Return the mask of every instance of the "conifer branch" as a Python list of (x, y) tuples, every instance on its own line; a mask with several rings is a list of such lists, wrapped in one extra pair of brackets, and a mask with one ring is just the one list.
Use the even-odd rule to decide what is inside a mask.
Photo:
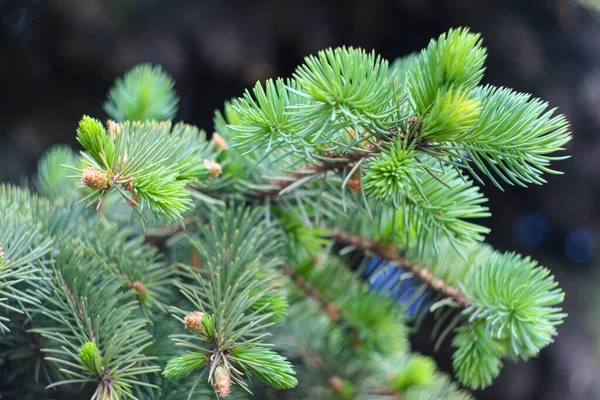
[(331, 231), (333, 240), (344, 245), (351, 245), (364, 252), (372, 252), (387, 260), (395, 262), (398, 266), (407, 271), (411, 271), (413, 276), (430, 286), (435, 290), (445, 296), (453, 300), (456, 304), (462, 308), (467, 308), (470, 304), (468, 298), (457, 288), (447, 284), (441, 278), (437, 277), (430, 271), (426, 267), (422, 267), (415, 263), (411, 262), (398, 254), (393, 245), (383, 245), (375, 240), (371, 240), (333, 228)]
[(318, 303), (323, 309), (332, 323), (340, 323), (340, 308), (330, 303), (323, 294), (316, 289), (303, 277), (297, 274), (295, 270), (287, 265), (283, 264), (278, 268), (286, 275), (304, 292)]
[(256, 193), (254, 197), (260, 200), (267, 198), (276, 198), (293, 185), (297, 185), (300, 180), (304, 184), (329, 172), (340, 172), (345, 168), (352, 168), (359, 162), (364, 159), (368, 159), (379, 152), (378, 146), (371, 144), (367, 144), (364, 152), (355, 151), (346, 153), (340, 156), (332, 153), (326, 153), (322, 156), (314, 163), (302, 168), (297, 172), (292, 173), (285, 175), (280, 179), (271, 181), (269, 184), (270, 189)]
[[(307, 355), (317, 354), (315, 386), (308, 382), (310, 397), (363, 398), (401, 393), (402, 398), (463, 398), (428, 360), (409, 354), (407, 317), (429, 310), (439, 321), (432, 334), (441, 338), (454, 331), (453, 367), (458, 380), (472, 388), (486, 387), (498, 375), (504, 358), (528, 359), (552, 342), (565, 316), (560, 307), (564, 296), (550, 271), (515, 253), (500, 253), (481, 243), (489, 229), (472, 221), (490, 216), (479, 187), (461, 172), (482, 173), (500, 188), (499, 182), (523, 185), (544, 183), (543, 174), (557, 172), (549, 166), (570, 139), (566, 119), (547, 110), (547, 103), (506, 89), (480, 86), (486, 54), (480, 36), (460, 27), (442, 35), (419, 54), (411, 55), (392, 64), (373, 52), (350, 48), (327, 49), (307, 58), (290, 79), (262, 82), (215, 114), (215, 134), (210, 142), (197, 127), (169, 122), (178, 112), (173, 80), (159, 67), (144, 65), (133, 68), (111, 89), (105, 109), (113, 120), (106, 125), (87, 116), (81, 120), (76, 137), (85, 150), (79, 156), (67, 147), (55, 147), (40, 162), (35, 187), (51, 201), (0, 185), (0, 251), (0, 308), (40, 319), (29, 332), (48, 338), (45, 363), (63, 372), (48, 377), (50, 387), (86, 382), (97, 386), (94, 398), (164, 398), (172, 388), (194, 391), (204, 376), (218, 396), (227, 397), (236, 385), (250, 392), (252, 375), (274, 390), (297, 386), (293, 365), (265, 341), (283, 320), (282, 351), (296, 339)], [(329, 254), (332, 246), (371, 255), (361, 277), (345, 264), (349, 259)], [(183, 354), (167, 346), (176, 329), (165, 320), (168, 308), (181, 318), (187, 332), (171, 339), (189, 351)], [(185, 268), (167, 264), (152, 243), (170, 251), (170, 258)], [(122, 226), (136, 212), (143, 222), (128, 230)], [(0, 333), (8, 332), (16, 324), (0, 315)], [(94, 212), (75, 205), (76, 201), (98, 204)], [(173, 381), (196, 371), (198, 377), (182, 384)], [(169, 240), (188, 232), (192, 240)], [(154, 375), (168, 359), (162, 378)], [(297, 361), (298, 351), (290, 350), (290, 360)], [(143, 221), (151, 221), (153, 228), (147, 231)], [(180, 309), (186, 299), (191, 310)]]

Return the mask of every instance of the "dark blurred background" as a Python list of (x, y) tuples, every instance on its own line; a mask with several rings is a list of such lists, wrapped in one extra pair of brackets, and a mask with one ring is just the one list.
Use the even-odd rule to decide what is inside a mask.
[[(531, 255), (553, 270), (566, 293), (565, 309), (570, 315), (553, 345), (543, 351), (539, 358), (526, 363), (508, 363), (492, 387), (476, 395), (483, 399), (600, 399), (600, 266), (598, 260), (600, 181), (600, 17), (598, 0), (563, 1), (555, 0), (444, 0), (333, 0), (329, 1), (249, 0), (0, 0), (0, 181), (21, 182), (35, 172), (36, 162), (45, 149), (57, 142), (75, 145), (75, 128), (83, 113), (105, 119), (101, 105), (114, 78), (138, 62), (161, 63), (176, 80), (181, 106), (177, 118), (210, 130), (213, 110), (258, 80), (274, 76), (289, 76), (304, 56), (329, 46), (352, 45), (375, 50), (390, 60), (425, 47), (429, 40), (451, 27), (466, 26), (482, 33), (489, 52), (485, 82), (507, 86), (542, 97), (569, 117), (575, 138), (568, 148), (572, 158), (554, 165), (567, 175), (549, 176), (547, 185), (527, 189), (509, 188), (503, 193), (488, 185), (485, 189), (492, 212), (490, 242), (501, 250), (513, 249)], [(428, 351), (421, 338), (426, 334), (416, 334), (415, 348)], [(443, 367), (450, 366), (444, 354), (438, 356)]]

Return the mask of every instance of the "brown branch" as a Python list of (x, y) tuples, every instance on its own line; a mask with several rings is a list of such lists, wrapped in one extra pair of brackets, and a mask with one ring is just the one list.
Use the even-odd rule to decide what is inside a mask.
[(340, 320), (340, 308), (330, 303), (323, 295), (301, 276), (296, 273), (292, 268), (286, 265), (280, 265), (280, 270), (290, 277), (299, 288), (319, 303), (333, 323), (338, 323)]
[(394, 262), (405, 270), (410, 271), (415, 277), (433, 288), (433, 289), (456, 302), (461, 307), (465, 308), (469, 306), (470, 302), (466, 296), (457, 288), (446, 284), (441, 278), (437, 277), (427, 268), (411, 262), (400, 256), (396, 251), (395, 246), (387, 246), (372, 240), (370, 240), (333, 228), (332, 233), (333, 240), (339, 243), (347, 245), (352, 245), (364, 252), (368, 251), (376, 254), (383, 258)]
[(367, 158), (374, 154), (379, 152), (378, 147), (372, 144), (365, 145), (366, 152), (352, 152), (339, 156), (332, 153), (326, 153), (324, 157), (333, 159), (329, 161), (322, 160), (302, 169), (298, 172), (287, 175), (285, 175), (283, 180), (274, 180), (269, 184), (276, 187), (269, 190), (259, 192), (255, 194), (256, 199), (276, 198), (282, 190), (293, 184), (296, 180), (305, 178), (312, 174), (312, 179), (331, 171), (338, 171), (346, 167), (352, 167), (357, 162), (364, 158)]
[(286, 265), (280, 265), (280, 270), (290, 277), (299, 288), (307, 295), (317, 301), (329, 318), (331, 322), (338, 325), (342, 325), (342, 322), (347, 322), (344, 325), (344, 329), (348, 335), (350, 341), (354, 348), (359, 348), (363, 346), (363, 341), (359, 338), (357, 328), (343, 319), (340, 307), (337, 306), (328, 301), (324, 295), (315, 288), (301, 276), (296, 273), (293, 269)]

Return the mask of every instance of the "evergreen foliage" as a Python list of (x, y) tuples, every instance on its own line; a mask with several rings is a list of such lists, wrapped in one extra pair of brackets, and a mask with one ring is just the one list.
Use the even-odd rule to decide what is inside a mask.
[[(52, 147), (40, 161), (34, 182), (37, 192), (9, 185), (0, 185), (0, 362), (4, 370), (0, 389), (11, 398), (171, 399), (271, 397), (283, 389), (289, 398), (358, 399), (470, 399), (465, 389), (482, 389), (493, 382), (505, 360), (530, 359), (551, 343), (565, 317), (560, 308), (564, 295), (550, 272), (525, 255), (498, 252), (483, 242), (489, 229), (479, 223), (490, 214), (477, 183), (544, 184), (543, 173), (559, 173), (549, 167), (570, 139), (567, 121), (541, 100), (503, 88), (481, 85), (486, 55), (480, 36), (460, 27), (443, 34), (421, 51), (390, 63), (375, 53), (353, 48), (328, 49), (306, 58), (290, 79), (270, 79), (226, 103), (215, 115), (212, 139), (196, 127), (171, 121), (178, 109), (173, 80), (158, 66), (140, 65), (125, 74), (110, 91), (104, 108), (112, 119), (105, 123), (85, 115), (76, 130), (80, 155), (65, 146)], [(436, 321), (432, 335), (438, 347), (451, 335), (454, 379), (438, 371), (433, 359), (410, 352), (409, 325), (416, 330), (429, 314)]]

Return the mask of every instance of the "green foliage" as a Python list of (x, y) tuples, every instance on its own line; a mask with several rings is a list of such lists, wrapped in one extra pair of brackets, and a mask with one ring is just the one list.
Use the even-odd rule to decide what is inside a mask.
[(242, 98), (234, 100), (231, 107), (238, 113), (239, 123), (228, 127), (240, 134), (235, 138), (240, 148), (251, 151), (261, 148), (277, 148), (287, 145), (295, 146), (302, 138), (297, 137), (303, 126), (286, 112), (286, 108), (294, 104), (296, 100), (295, 96), (287, 91), (283, 79), (274, 80), (267, 80), (265, 87), (258, 81), (251, 94), (247, 90)]
[[(45, 287), (38, 290), (37, 296), (41, 301), (39, 312), (47, 318), (43, 327), (32, 329), (49, 340), (49, 346), (43, 350), (47, 355), (46, 360), (59, 365), (67, 377), (53, 383), (48, 387), (76, 383), (93, 383), (99, 385), (97, 393), (106, 392), (114, 392), (116, 396), (131, 396), (133, 390), (148, 384), (138, 378), (160, 371), (143, 352), (150, 344), (151, 335), (145, 328), (149, 321), (136, 315), (136, 304), (126, 300), (126, 294), (119, 291), (119, 283), (114, 277), (102, 276), (103, 269), (98, 267), (98, 261), (92, 257), (82, 254), (81, 249), (82, 243), (76, 240), (62, 243), (61, 249), (52, 264), (51, 273)], [(93, 346), (101, 352), (101, 360), (93, 354)], [(103, 368), (98, 369), (100, 362)]]
[(141, 237), (132, 237), (132, 230), (124, 229), (115, 224), (100, 227), (89, 224), (83, 224), (87, 231), (83, 234), (86, 240), (85, 253), (101, 262), (105, 271), (114, 276), (119, 282), (120, 291), (125, 293), (132, 300), (136, 300), (144, 312), (157, 309), (162, 311), (166, 310), (168, 300), (170, 296), (170, 292), (175, 282), (176, 274), (162, 258), (157, 249), (144, 243)]
[(423, 120), (420, 134), (420, 138), (441, 141), (451, 140), (452, 137), (459, 136), (471, 128), (478, 116), (481, 110), (481, 102), (475, 98), (471, 98), (466, 90), (460, 88), (458, 89), (438, 90), (432, 107)]
[[(155, 216), (168, 221), (180, 220), (192, 202), (190, 192), (185, 186), (216, 175), (207, 165), (212, 149), (198, 129), (178, 123), (172, 130), (169, 122), (124, 123), (111, 126), (112, 134), (108, 136), (100, 123), (85, 116), (78, 131), (78, 138), (86, 151), (83, 155), (83, 163), (87, 168), (82, 171), (82, 184), (94, 189), (87, 199), (101, 199), (113, 189), (119, 192), (141, 216), (147, 207)], [(96, 184), (101, 179), (102, 185)]]
[(153, 66), (149, 64), (140, 64), (127, 72), (124, 77), (116, 80), (114, 85), (110, 90), (104, 108), (111, 118), (118, 122), (130, 121), (163, 120), (171, 120), (176, 114), (179, 100), (174, 91), (174, 83), (171, 77), (164, 72), (160, 66)]
[(41, 195), (50, 199), (57, 199), (64, 197), (76, 200), (80, 198), (80, 193), (68, 177), (73, 172), (64, 167), (76, 168), (80, 162), (80, 158), (69, 146), (61, 145), (55, 145), (48, 150), (43, 156), (38, 163), (38, 174), (35, 183), (36, 188)]
[(254, 303), (250, 309), (252, 311), (258, 311), (262, 314), (269, 314), (274, 322), (279, 323), (283, 321), (287, 315), (287, 311), (289, 306), (286, 296), (281, 293), (273, 293), (269, 294), (266, 294), (260, 297), (256, 303)]
[(481, 172), (491, 179), (499, 189), (500, 185), (493, 175), (495, 174), (506, 183), (524, 186), (529, 183), (542, 184), (546, 181), (541, 177), (542, 173), (558, 174), (558, 172), (549, 168), (549, 162), (568, 158), (564, 156), (550, 156), (563, 148), (571, 139), (566, 118), (562, 115), (553, 116), (554, 110), (548, 110), (548, 104), (527, 94), (518, 93), (506, 88), (497, 88), (490, 86), (476, 89), (475, 94), (484, 103), (479, 117), (471, 129), (465, 133), (457, 136), (452, 140), (464, 148), (470, 159)]
[(405, 391), (405, 398), (408, 400), (426, 400), (433, 399), (456, 400), (472, 400), (473, 398), (469, 393), (459, 388), (447, 375), (437, 374), (431, 384), (426, 387), (412, 387)]
[(88, 116), (83, 116), (79, 124), (77, 131), (77, 140), (96, 162), (102, 165), (108, 166), (114, 162), (116, 149), (115, 146), (114, 139), (108, 136), (104, 127), (101, 122)]
[(84, 115), (76, 132), (83, 149), (80, 157), (64, 146), (52, 148), (40, 161), (34, 183), (44, 199), (16, 187), (0, 185), (0, 362), (6, 382), (25, 382), (29, 392), (18, 398), (44, 398), (44, 384), (60, 398), (75, 398), (84, 385), (94, 392), (91, 399), (176, 399), (255, 396), (270, 399), (274, 391), (286, 389), (288, 398), (351, 399), (382, 399), (471, 398), (435, 368), (432, 360), (409, 352), (407, 323), (418, 327), (428, 310), (437, 322), (431, 333), (437, 347), (452, 333), (454, 375), (466, 388), (484, 388), (499, 374), (503, 359), (529, 359), (551, 343), (565, 316), (559, 308), (564, 296), (549, 271), (532, 260), (513, 253), (502, 254), (481, 242), (489, 230), (476, 222), (490, 215), (483, 194), (463, 169), (481, 183), (480, 172), (500, 188), (499, 182), (522, 185), (544, 183), (543, 173), (558, 173), (549, 166), (570, 139), (567, 122), (540, 100), (504, 88), (480, 87), (486, 54), (479, 35), (461, 27), (443, 34), (422, 51), (397, 60), (391, 65), (375, 53), (353, 48), (328, 49), (306, 58), (290, 80), (274, 79), (259, 84), (215, 113), (215, 131), (210, 142), (202, 130), (182, 123), (171, 125), (178, 101), (171, 78), (158, 67), (143, 64), (132, 69), (112, 87), (105, 109), (114, 120), (103, 123)]
[(398, 89), (398, 85), (388, 80), (388, 63), (373, 52), (369, 54), (360, 49), (342, 47), (319, 52), (317, 56), (306, 57), (304, 64), (295, 71), (294, 76), (299, 88), (290, 88), (292, 92), (310, 101), (309, 104), (293, 107), (300, 119), (306, 126), (303, 131), (303, 135), (319, 139), (323, 135), (325, 139), (330, 139), (333, 132), (340, 127), (336, 122), (355, 128), (356, 134), (360, 125), (377, 131), (386, 132), (380, 121), (389, 117), (395, 110), (390, 105), (394, 98)]
[(481, 45), (480, 35), (470, 33), (468, 29), (460, 28), (451, 30), (443, 34), (436, 40), (432, 40), (426, 49), (422, 51), (413, 66), (409, 71), (409, 90), (414, 110), (419, 116), (427, 112), (436, 100), (439, 89), (461, 88), (472, 90), (478, 85), (483, 75), (486, 56), (486, 51)]
[(397, 139), (380, 157), (372, 161), (367, 165), (363, 181), (364, 189), (369, 196), (387, 203), (392, 203), (399, 206), (412, 186), (411, 177), (421, 169), (420, 164), (414, 157), (415, 155), (414, 146), (407, 147), (406, 142)]
[(409, 70), (414, 67), (414, 63), (418, 61), (419, 54), (413, 53), (406, 56), (398, 58), (392, 62), (389, 68), (388, 73), (391, 77), (397, 77), (400, 84), (404, 86), (407, 82), (407, 75)]
[(558, 286), (549, 270), (540, 266), (528, 257), (523, 258), (513, 252), (493, 257), (478, 268), (473, 268), (468, 286), (464, 283), (461, 288), (472, 303), (465, 311), (471, 320), (482, 319), (486, 321), (485, 325), (487, 334), (498, 339), (507, 339), (514, 355), (526, 358), (536, 355), (540, 349), (551, 343), (556, 333), (556, 326), (561, 323), (565, 316), (558, 306), (564, 300), (564, 294)]
[(171, 359), (168, 363), (162, 374), (167, 378), (174, 379), (178, 379), (186, 377), (192, 372), (206, 365), (206, 356), (202, 354), (189, 352), (179, 357)]
[(436, 370), (436, 366), (434, 360), (428, 357), (417, 355), (413, 355), (396, 373), (393, 384), (396, 391), (403, 392), (413, 386), (417, 386), (426, 387), (431, 385), (434, 381)]
[(343, 263), (334, 258), (326, 259), (324, 265), (299, 264), (296, 269), (299, 275), (323, 295), (328, 304), (327, 311), (332, 319), (340, 322), (343, 327), (343, 339), (348, 346), (353, 346), (368, 354), (394, 354), (407, 350), (407, 331), (402, 310), (393, 303), (390, 299), (375, 292), (367, 290), (363, 283), (357, 281), (355, 274), (351, 273)]
[(34, 212), (30, 207), (35, 200), (26, 191), (7, 185), (0, 185), (0, 206), (2, 213), (0, 220), (0, 309), (2, 313), (0, 317), (0, 336), (8, 333), (10, 329), (8, 324), (11, 318), (7, 313), (28, 313), (29, 308), (33, 305), (39, 303), (39, 297), (32, 295), (29, 291), (41, 278), (40, 272), (44, 265), (44, 259), (51, 250), (51, 241), (43, 235), (42, 224), (38, 222)]
[(100, 375), (102, 372), (102, 359), (99, 353), (99, 350), (94, 342), (86, 342), (80, 347), (78, 352), (81, 362), (86, 369), (90, 372), (96, 375)]
[(418, 230), (418, 242), (422, 244), (432, 240), (436, 244), (441, 236), (450, 239), (452, 243), (466, 243), (483, 240), (483, 236), (489, 229), (469, 221), (490, 216), (487, 208), (482, 205), (486, 200), (477, 187), (457, 170), (441, 164), (433, 158), (425, 156), (419, 161), (411, 157), (411, 150), (405, 150), (402, 144), (397, 143), (379, 160), (368, 164), (365, 172), (364, 189), (367, 194), (378, 200), (386, 200), (392, 203), (403, 217), (397, 220), (404, 222), (404, 232), (410, 232), (411, 228)]
[(239, 363), (245, 370), (250, 371), (259, 377), (265, 383), (277, 389), (287, 389), (295, 387), (298, 383), (292, 365), (285, 358), (268, 348), (255, 346), (241, 346), (233, 350), (231, 358)]
[(453, 356), (453, 367), (456, 374), (462, 383), (473, 389), (478, 389), (488, 386), (499, 373), (502, 366), (501, 356), (503, 353), (503, 347), (501, 343), (485, 334), (485, 328), (483, 324), (478, 324), (474, 326), (465, 326), (458, 328), (456, 335), (452, 341), (452, 345), (456, 350)]
[(207, 180), (211, 175), (211, 170), (207, 168), (205, 160), (212, 160), (215, 156), (215, 151), (213, 145), (206, 140), (206, 133), (193, 126), (182, 123), (178, 123), (172, 128), (170, 140), (176, 141), (180, 142), (179, 148), (171, 161), (180, 165), (180, 171), (178, 175), (178, 179), (188, 181), (189, 184), (200, 185)]
[[(185, 275), (191, 282), (181, 282), (181, 293), (195, 308), (202, 311), (187, 314), (184, 321), (187, 328), (196, 335), (183, 335), (175, 339), (178, 345), (195, 349), (197, 357), (206, 357), (209, 370), (209, 379), (217, 393), (223, 396), (229, 392), (232, 381), (249, 390), (241, 372), (233, 364), (253, 373), (268, 385), (277, 388), (290, 388), (297, 384), (290, 364), (281, 356), (265, 347), (263, 339), (269, 335), (267, 328), (272, 325), (271, 319), (282, 319), (284, 310), (273, 307), (269, 312), (278, 286), (274, 270), (280, 263), (277, 253), (280, 243), (280, 232), (264, 222), (264, 218), (259, 212), (231, 204), (226, 209), (212, 215), (207, 225), (198, 224), (198, 237), (191, 241), (193, 248), (199, 255), (202, 262), (202, 269), (187, 268)], [(181, 361), (171, 361), (165, 376), (174, 374), (181, 369)], [(287, 305), (284, 299), (279, 298), (279, 302)], [(204, 274), (211, 277), (210, 281), (204, 278)], [(200, 339), (201, 345), (193, 344)]]

